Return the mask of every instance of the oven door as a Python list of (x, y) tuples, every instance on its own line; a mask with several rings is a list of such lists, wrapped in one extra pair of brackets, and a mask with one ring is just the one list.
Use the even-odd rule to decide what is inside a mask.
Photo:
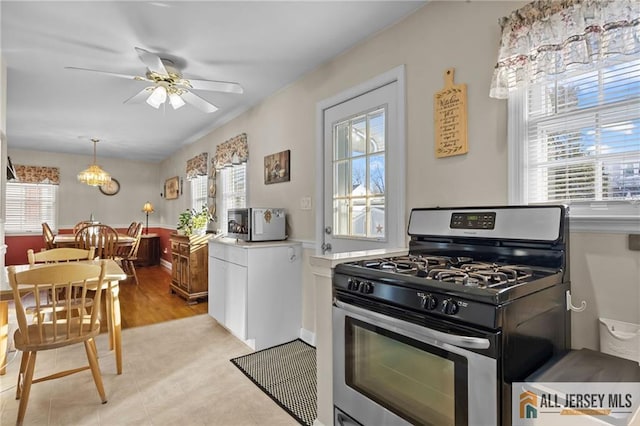
[(398, 425), (415, 424), (448, 425), (496, 425), (498, 421), (497, 361), (493, 358), (473, 351), (489, 349), (492, 339), (451, 334), (429, 328), (336, 300), (333, 307), (333, 350), (334, 406), (363, 425)]

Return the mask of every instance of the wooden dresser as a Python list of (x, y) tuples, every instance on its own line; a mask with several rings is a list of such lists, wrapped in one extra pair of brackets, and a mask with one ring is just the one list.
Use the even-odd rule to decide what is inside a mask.
[(169, 291), (174, 292), (183, 297), (189, 302), (196, 303), (198, 299), (207, 298), (208, 292), (208, 244), (209, 235), (195, 235), (188, 237), (175, 234), (170, 236), (172, 265), (172, 278)]

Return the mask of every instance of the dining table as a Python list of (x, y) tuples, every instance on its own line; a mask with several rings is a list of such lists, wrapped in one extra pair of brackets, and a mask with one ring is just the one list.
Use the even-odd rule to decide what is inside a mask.
[[(111, 259), (106, 259), (106, 267), (105, 276), (103, 282), (102, 290), (106, 290), (106, 317), (107, 324), (110, 350), (115, 350), (116, 368), (117, 374), (121, 374), (122, 370), (121, 317), (119, 295), (119, 281), (127, 279), (127, 276), (118, 263)], [(8, 276), (8, 266), (6, 266), (0, 278), (0, 375), (6, 374), (6, 369), (8, 342), (8, 322), (9, 302), (13, 300), (14, 295), (9, 283)], [(48, 264), (23, 264), (21, 265), (14, 265), (17, 273), (19, 272), (31, 269), (49, 266)], [(101, 260), (85, 260), (77, 262), (99, 265)]]
[[(53, 243), (56, 248), (65, 247), (75, 247), (76, 245), (75, 234), (71, 233), (64, 234), (57, 234), (54, 238)], [(117, 245), (123, 247), (132, 246), (136, 240), (136, 238), (128, 235), (119, 233)]]

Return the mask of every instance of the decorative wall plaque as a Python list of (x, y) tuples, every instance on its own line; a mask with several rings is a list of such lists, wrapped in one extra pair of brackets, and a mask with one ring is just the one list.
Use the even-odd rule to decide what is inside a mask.
[(450, 68), (444, 73), (445, 88), (434, 95), (434, 118), (435, 140), (435, 154), (437, 158), (446, 157), (468, 153), (467, 136), (467, 99), (466, 84), (454, 85), (454, 68)]

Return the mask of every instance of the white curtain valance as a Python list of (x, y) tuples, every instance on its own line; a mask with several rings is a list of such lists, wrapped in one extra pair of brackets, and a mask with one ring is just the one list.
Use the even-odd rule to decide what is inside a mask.
[(501, 18), (502, 35), (498, 58), (493, 75), (490, 93), (490, 97), (503, 99), (507, 98), (510, 90), (524, 83), (533, 81), (542, 76), (553, 76), (575, 68), (587, 66), (592, 67), (620, 55), (633, 55), (640, 54), (640, 0), (537, 0), (513, 12), (510, 16)]

